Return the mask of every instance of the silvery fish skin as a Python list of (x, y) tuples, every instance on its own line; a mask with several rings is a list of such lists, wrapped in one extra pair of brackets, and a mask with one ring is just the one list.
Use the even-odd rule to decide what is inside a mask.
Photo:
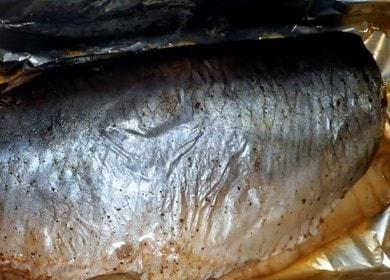
[(381, 80), (379, 70), (359, 38), (353, 35), (336, 33), (297, 39), (234, 43), (204, 47), (194, 47), (166, 50), (84, 66), (80, 66), (49, 72), (30, 84), (1, 97), (0, 125), (0, 270), (6, 275), (17, 272), (27, 278), (50, 277), (54, 279), (85, 279), (105, 274), (126, 272), (138, 279), (206, 279), (221, 277), (251, 262), (262, 262), (306, 242), (310, 237), (319, 234), (321, 222), (366, 170), (377, 148), (384, 124), (384, 101), (380, 92)]

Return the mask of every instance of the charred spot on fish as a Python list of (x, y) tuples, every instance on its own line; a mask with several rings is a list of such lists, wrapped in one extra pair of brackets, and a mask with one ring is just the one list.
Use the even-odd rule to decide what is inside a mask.
[(128, 243), (122, 245), (117, 249), (115, 251), (116, 257), (120, 260), (124, 260), (129, 261), (133, 260), (135, 256), (135, 251), (132, 245)]
[(199, 109), (201, 104), (198, 102), (196, 102), (194, 106), (196, 109)]
[(262, 162), (260, 158), (257, 158), (255, 161), (254, 165), (257, 172), (261, 172), (261, 166)]
[(386, 95), (385, 94), (381, 100), (380, 99), (381, 106), (382, 108), (386, 108), (388, 103)]

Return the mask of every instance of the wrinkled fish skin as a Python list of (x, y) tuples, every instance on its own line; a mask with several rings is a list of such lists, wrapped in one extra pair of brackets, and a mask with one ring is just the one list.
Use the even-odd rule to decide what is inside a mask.
[(32, 277), (50, 276), (56, 279), (83, 279), (115, 271), (137, 273), (143, 279), (206, 279), (223, 275), (251, 261), (264, 260), (305, 242), (307, 236), (317, 234), (320, 222), (366, 170), (378, 145), (384, 122), (384, 104), (380, 92), (381, 78), (377, 67), (359, 39), (349, 34), (329, 34), (298, 39), (251, 42), (160, 51), (82, 67), (74, 67), (45, 74), (36, 81), (2, 97), (0, 116), (0, 249), (2, 270), (13, 269), (28, 270)]

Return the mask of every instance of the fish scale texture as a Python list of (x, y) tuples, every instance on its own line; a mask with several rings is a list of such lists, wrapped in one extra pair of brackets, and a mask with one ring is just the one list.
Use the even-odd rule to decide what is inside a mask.
[(312, 236), (321, 234), (319, 225), (344, 195), (365, 172), (377, 148), (384, 124), (384, 102), (380, 92), (381, 80), (377, 66), (358, 38), (349, 34), (327, 34), (300, 39), (246, 42), (158, 51), (109, 61), (48, 72), (34, 82), (0, 97), (0, 268), (4, 271), (23, 271), (32, 278), (42, 276), (57, 279), (85, 279), (98, 275), (119, 272), (133, 272), (143, 279), (206, 279), (220, 277), (248, 263), (263, 261), (303, 244)]

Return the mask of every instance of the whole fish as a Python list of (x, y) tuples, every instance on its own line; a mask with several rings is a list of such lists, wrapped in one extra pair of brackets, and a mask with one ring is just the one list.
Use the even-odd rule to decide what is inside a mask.
[(359, 38), (352, 34), (332, 33), (293, 39), (281, 39), (259, 42), (243, 42), (162, 50), (98, 63), (50, 71), (31, 83), (1, 96), (0, 117), (0, 270), (5, 278), (14, 275), (28, 279), (86, 279), (104, 275), (126, 273), (128, 279), (210, 279), (227, 276), (240, 269), (248, 277), (269, 273), (251, 268), (250, 264), (264, 263), (272, 259), (274, 271), (281, 269), (296, 259), (284, 257), (302, 245), (309, 252), (327, 240), (316, 238), (323, 233), (322, 223), (334, 210), (340, 200), (366, 171), (378, 146), (384, 124), (385, 103), (382, 93), (380, 71)]

